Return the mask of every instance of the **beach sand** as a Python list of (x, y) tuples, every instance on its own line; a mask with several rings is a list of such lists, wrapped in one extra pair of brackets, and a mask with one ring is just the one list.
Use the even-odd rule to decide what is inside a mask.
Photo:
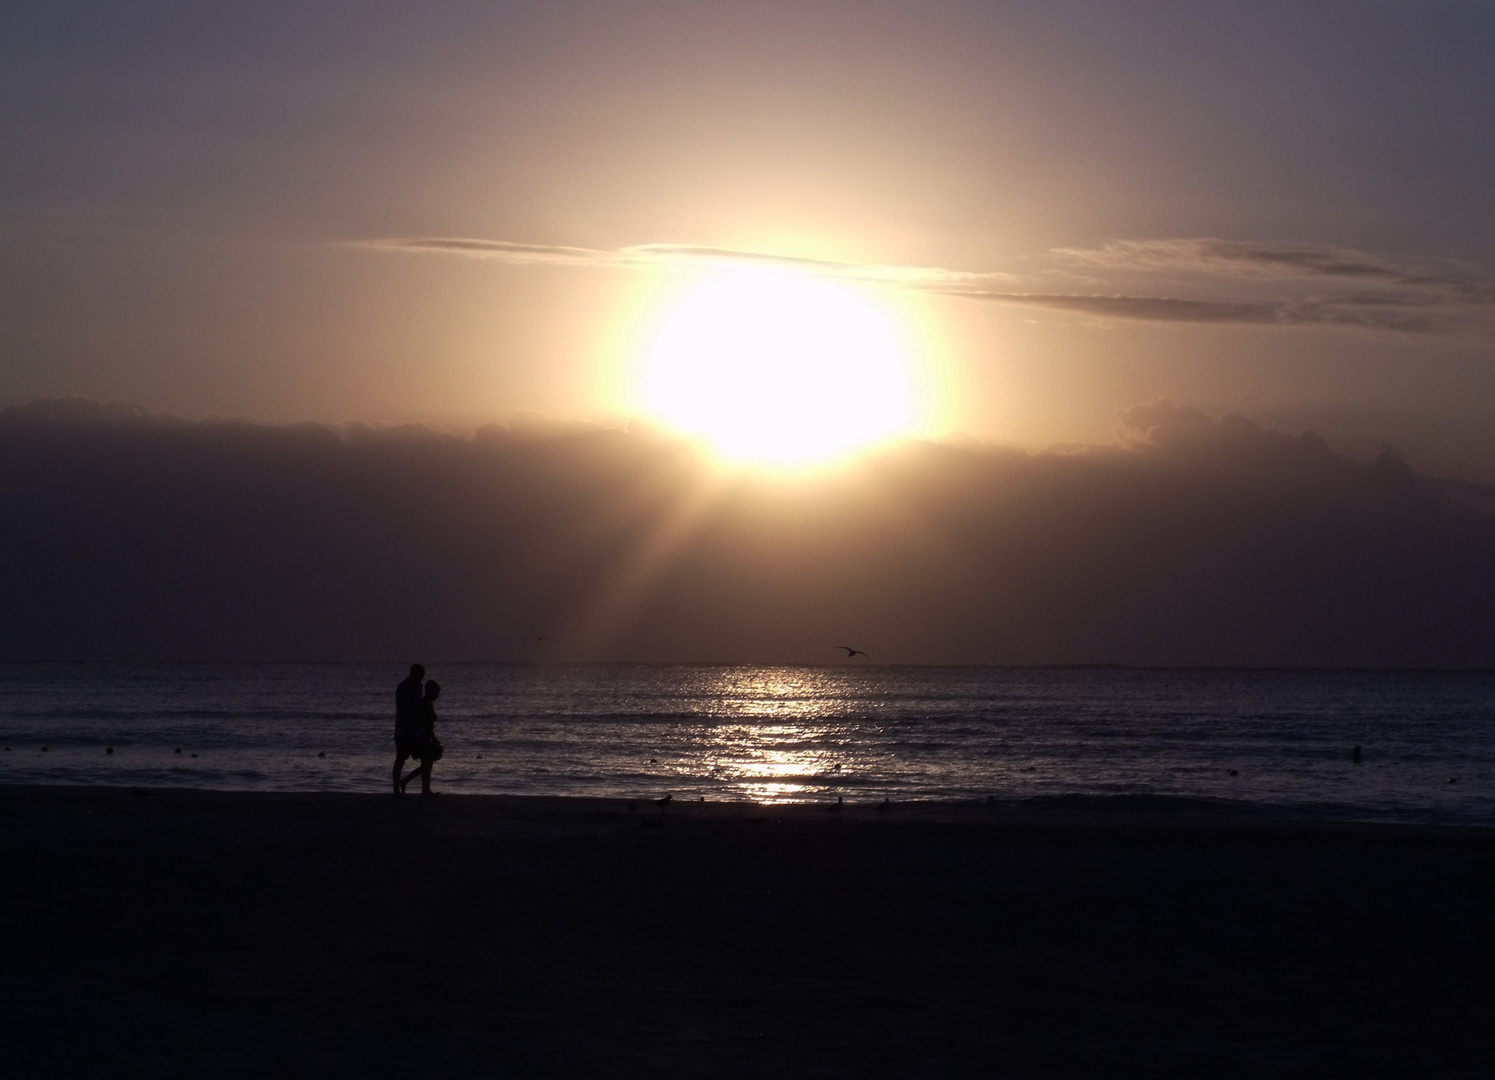
[(147, 798), (110, 788), (0, 787), (6, 1072), (13, 1076), (377, 1076), (1048, 1077), (1489, 1076), (1495, 1069), (1495, 830), (1339, 825), (1242, 808), (1167, 800), (1034, 800), (1015, 806), (788, 807), (677, 803), (664, 810), (615, 801), (154, 791)]

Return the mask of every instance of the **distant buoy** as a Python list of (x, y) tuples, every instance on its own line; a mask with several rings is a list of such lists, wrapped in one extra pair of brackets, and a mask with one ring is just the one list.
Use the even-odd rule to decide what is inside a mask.
[(1362, 750), (1361, 746), (1357, 745), (1353, 747), (1351, 757), (1353, 763), (1358, 764), (1362, 763)]
[(192, 753), (190, 756), (191, 758), (195, 759), (199, 756), (198, 755), (197, 753)]
[(174, 750), (174, 753), (178, 754), (182, 754), (182, 749), (179, 747)]
[(1229, 769), (1229, 776), (1235, 777), (1239, 775), (1238, 770), (1234, 769)]
[(319, 752), (318, 754), (318, 758), (325, 758), (325, 752)]
[(45, 745), (41, 748), (41, 752), (48, 752), (49, 748), (49, 747)]
[(106, 754), (111, 756), (114, 752), (114, 747), (110, 746), (106, 748)]
[(1454, 777), (1450, 777), (1447, 782), (1447, 783), (1451, 784), (1455, 784), (1459, 781)]

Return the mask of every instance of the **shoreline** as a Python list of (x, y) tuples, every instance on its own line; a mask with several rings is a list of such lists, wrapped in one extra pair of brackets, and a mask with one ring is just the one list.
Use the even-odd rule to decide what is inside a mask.
[[(721, 821), (768, 818), (786, 821), (898, 823), (1142, 829), (1220, 829), (1315, 830), (1337, 832), (1380, 831), (1408, 833), (1495, 832), (1495, 823), (1464, 821), (1396, 821), (1348, 816), (1356, 809), (1343, 803), (1306, 807), (1252, 801), (1155, 794), (1057, 794), (1008, 799), (936, 799), (889, 802), (885, 811), (877, 800), (772, 802), (671, 799), (664, 811), (650, 800), (600, 796), (530, 795), (449, 792), (441, 793), (428, 805), (461, 807), (463, 814), (599, 816), (630, 814), (639, 819), (662, 813), (674, 821)], [(96, 799), (112, 794), (131, 798), (262, 803), (269, 807), (281, 802), (399, 804), (424, 802), (418, 794), (395, 797), (387, 793), (340, 791), (293, 791), (70, 783), (0, 784), (0, 813), (8, 801)]]

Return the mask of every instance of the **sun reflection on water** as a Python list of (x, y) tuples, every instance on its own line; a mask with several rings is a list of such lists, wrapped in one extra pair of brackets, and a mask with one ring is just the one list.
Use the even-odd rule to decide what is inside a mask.
[[(855, 773), (854, 763), (848, 760), (849, 729), (842, 710), (844, 689), (819, 671), (787, 669), (756, 669), (749, 672), (724, 672), (714, 678), (715, 686), (703, 685), (696, 689), (716, 699), (721, 715), (752, 722), (712, 724), (706, 735), (715, 749), (712, 776), (757, 801), (796, 800), (826, 791), (829, 786), (849, 781)], [(764, 718), (787, 721), (779, 723), (763, 723)]]

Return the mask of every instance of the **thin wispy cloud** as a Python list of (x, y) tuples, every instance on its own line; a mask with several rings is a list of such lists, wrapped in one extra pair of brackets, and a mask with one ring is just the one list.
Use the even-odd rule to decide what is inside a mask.
[(669, 244), (644, 244), (610, 250), (468, 238), (416, 238), (367, 241), (361, 245), (381, 250), (479, 258), (510, 264), (613, 268), (685, 266), (710, 267), (755, 266), (787, 270), (972, 300), (1061, 311), (1097, 318), (1166, 323), (1348, 328), (1406, 334), (1495, 337), (1495, 276), (1480, 266), (1452, 261), (1395, 259), (1335, 246), (1267, 245), (1213, 238), (1115, 241), (1094, 249), (1057, 249), (1049, 254), (1047, 279), (1083, 268), (1091, 282), (1108, 274), (1127, 288), (1062, 291), (1020, 288), (1026, 277), (1005, 271), (969, 271), (938, 267), (842, 262), (719, 248)]
[(1055, 255), (1086, 266), (1115, 270), (1200, 273), (1218, 276), (1285, 280), (1315, 278), (1367, 281), (1395, 286), (1451, 290), (1461, 297), (1495, 304), (1495, 276), (1481, 266), (1455, 260), (1417, 260), (1384, 256), (1336, 246), (1286, 245), (1259, 244), (1215, 238), (1113, 241), (1096, 249), (1057, 249)]
[(1263, 326), (1322, 326), (1402, 333), (1457, 334), (1477, 329), (1473, 319), (1435, 310), (1417, 310), (1423, 306), (1389, 297), (1341, 297), (1301, 301), (1284, 299), (1260, 301), (1154, 296), (939, 290), (969, 299), (1030, 306), (1099, 318), (1183, 324), (1229, 324)]
[(945, 288), (978, 287), (982, 284), (1017, 280), (1014, 275), (999, 272), (977, 273), (925, 267), (843, 262), (719, 248), (669, 244), (643, 244), (611, 250), (524, 244), (493, 240), (465, 238), (418, 238), (368, 241), (363, 245), (384, 250), (457, 255), (519, 265), (551, 265), (608, 268), (683, 266), (729, 267), (734, 266), (758, 266), (889, 285), (934, 290)]
[(1235, 299), (1223, 308), (1220, 321), (1357, 327), (1370, 330), (1488, 337), (1495, 336), (1495, 274), (1480, 266), (1460, 261), (1387, 256), (1331, 245), (1260, 244), (1214, 238), (1115, 241), (1094, 249), (1062, 249), (1053, 253), (1059, 260), (1090, 270), (1135, 279), (1193, 283), (1203, 292), (1240, 287), (1259, 295), (1264, 289), (1277, 295)]

